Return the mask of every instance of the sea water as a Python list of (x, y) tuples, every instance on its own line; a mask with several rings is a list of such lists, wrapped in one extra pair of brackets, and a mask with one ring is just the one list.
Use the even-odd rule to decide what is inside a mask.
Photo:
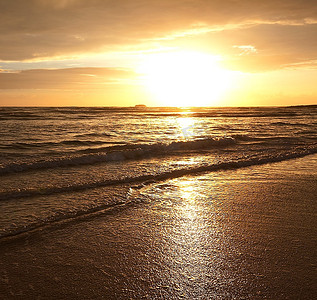
[[(23, 108), (5, 107), (0, 109), (0, 237), (14, 236), (20, 233), (51, 226), (70, 219), (74, 220), (83, 216), (126, 205), (137, 199), (134, 195), (145, 186), (186, 175), (194, 175), (206, 172), (215, 172), (299, 158), (317, 152), (317, 106), (300, 106), (298, 107), (228, 108), (122, 108), (118, 107), (108, 108), (71, 107), (55, 108)], [(159, 189), (151, 194), (159, 198)]]

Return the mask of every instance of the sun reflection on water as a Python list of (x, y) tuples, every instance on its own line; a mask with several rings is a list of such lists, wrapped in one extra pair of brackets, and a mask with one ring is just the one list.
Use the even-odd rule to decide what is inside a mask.
[(193, 117), (189, 115), (183, 115), (185, 116), (178, 117), (176, 121), (176, 125), (183, 139), (188, 140), (199, 138), (201, 138), (207, 136), (206, 129), (203, 121), (198, 118)]
[(188, 139), (194, 136), (194, 134), (193, 130), (195, 125), (195, 121), (193, 118), (189, 117), (181, 117), (177, 118), (177, 125), (179, 129), (182, 134), (184, 139)]

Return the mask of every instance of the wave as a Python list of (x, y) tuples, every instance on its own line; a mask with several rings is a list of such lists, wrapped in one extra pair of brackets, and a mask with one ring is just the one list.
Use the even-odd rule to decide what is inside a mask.
[[(0, 121), (3, 120), (52, 120), (87, 119), (87, 118), (91, 119), (109, 116), (109, 114), (113, 115), (117, 115), (121, 116), (123, 114), (126, 116), (131, 115), (136, 116), (140, 115), (142, 116), (148, 112), (151, 111), (163, 112), (168, 111), (174, 111), (175, 109), (171, 108), (143, 108), (143, 109), (131, 107), (2, 107), (0, 110)], [(182, 109), (176, 109), (178, 111), (182, 111)]]
[(240, 159), (216, 163), (195, 167), (176, 169), (156, 174), (141, 175), (134, 177), (127, 177), (120, 179), (102, 180), (60, 187), (51, 187), (39, 189), (27, 189), (21, 190), (21, 189), (0, 193), (0, 200), (6, 200), (47, 195), (70, 192), (75, 192), (89, 189), (130, 183), (165, 180), (182, 176), (196, 173), (239, 168), (276, 162), (297, 158), (312, 154), (317, 153), (317, 145), (304, 148), (298, 147), (288, 151), (284, 151), (269, 155), (264, 154), (260, 155), (255, 155), (244, 157)]
[(54, 142), (18, 142), (7, 145), (1, 145), (0, 148), (5, 149), (20, 149), (35, 148), (50, 147), (71, 146), (89, 146), (93, 145), (112, 144), (118, 144), (115, 142), (106, 141), (90, 140), (62, 140), (64, 141)]
[(220, 112), (215, 111), (213, 112), (190, 112), (186, 114), (180, 112), (172, 113), (148, 113), (147, 116), (154, 117), (185, 117), (206, 118), (265, 118), (288, 117), (293, 117), (298, 115), (298, 113), (294, 112), (231, 112)]
[(116, 135), (108, 133), (101, 132), (103, 133), (92, 132), (91, 133), (87, 133), (75, 135), (75, 137), (111, 137)]
[(22, 172), (39, 169), (47, 169), (68, 166), (84, 165), (104, 162), (119, 161), (130, 159), (141, 159), (147, 157), (170, 154), (177, 151), (186, 151), (222, 147), (235, 144), (236, 140), (232, 137), (214, 138), (208, 138), (186, 141), (178, 141), (167, 144), (162, 143), (150, 144), (117, 145), (109, 147), (94, 149), (96, 150), (91, 149), (92, 153), (59, 158), (49, 160), (17, 163), (13, 163), (0, 167), (0, 175), (17, 172)]
[(274, 126), (278, 126), (293, 127), (293, 128), (300, 127), (312, 127), (314, 126), (313, 122), (312, 124), (304, 123), (292, 123), (288, 121), (286, 122), (279, 121), (277, 122), (273, 122), (269, 125)]
[(229, 108), (189, 108), (185, 109), (174, 107), (146, 107), (141, 109), (133, 107), (37, 107), (29, 108), (23, 107), (19, 108), (15, 107), (4, 107), (0, 109), (0, 120), (45, 120), (76, 119), (97, 118), (109, 116), (109, 114), (121, 116), (122, 115), (139, 117), (144, 118), (144, 116), (149, 117), (182, 117), (187, 116), (200, 118), (232, 118), (236, 117), (241, 118), (260, 118), (264, 117), (269, 118), (279, 117), (284, 118), (307, 115), (315, 115), (316, 111), (316, 106), (296, 107), (262, 108), (233, 107)]
[(5, 230), (0, 234), (0, 239), (15, 237), (21, 234), (27, 233), (50, 226), (56, 227), (72, 221), (77, 221), (102, 214), (107, 213), (111, 213), (115, 209), (121, 209), (140, 201), (137, 197), (130, 197), (139, 192), (140, 188), (150, 184), (187, 175), (194, 175), (206, 172), (231, 169), (235, 169), (257, 165), (277, 162), (301, 157), (312, 154), (317, 153), (317, 147), (310, 147), (306, 149), (294, 149), (291, 151), (277, 154), (273, 156), (250, 157), (240, 160), (224, 162), (186, 169), (180, 169), (166, 172), (156, 175), (147, 175), (130, 178), (126, 178), (119, 180), (100, 181), (96, 182), (70, 186), (62, 188), (54, 188), (38, 191), (33, 190), (17, 191), (5, 194), (0, 194), (0, 199), (13, 199), (34, 196), (40, 196), (61, 193), (79, 191), (92, 188), (105, 187), (111, 185), (125, 185), (125, 189), (120, 188), (121, 194), (116, 196), (112, 203), (106, 203), (90, 207), (68, 210), (70, 211), (59, 212), (41, 219), (36, 220), (30, 223)]
[(41, 219), (36, 220), (27, 224), (19, 225), (14, 228), (4, 229), (0, 234), (0, 240), (7, 238), (15, 237), (25, 233), (27, 233), (50, 226), (54, 226), (61, 225), (67, 222), (74, 220), (78, 221), (81, 218), (85, 218), (93, 215), (95, 216), (101, 213), (105, 213), (107, 211), (113, 211), (114, 209), (118, 209), (123, 206), (126, 207), (132, 201), (129, 201), (129, 192), (131, 193), (132, 189), (130, 188), (124, 200), (117, 196), (117, 202), (109, 204), (103, 204), (84, 209), (80, 209), (64, 212), (59, 212)]

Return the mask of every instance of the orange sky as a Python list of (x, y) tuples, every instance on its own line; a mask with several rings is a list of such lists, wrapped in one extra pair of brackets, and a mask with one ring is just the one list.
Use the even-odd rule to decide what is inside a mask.
[(9, 106), (32, 105), (58, 106), (63, 105), (88, 106), (123, 106), (141, 103), (158, 106), (163, 105), (204, 105), (209, 106), (226, 105), (239, 106), (317, 104), (317, 6), (315, 0), (240, 0), (146, 0), (53, 0), (0, 0), (0, 105)]

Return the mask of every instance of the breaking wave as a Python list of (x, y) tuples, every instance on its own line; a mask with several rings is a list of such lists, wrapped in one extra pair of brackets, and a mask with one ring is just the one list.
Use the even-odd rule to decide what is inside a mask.
[(183, 152), (185, 151), (215, 148), (228, 146), (236, 144), (236, 139), (229, 137), (222, 138), (207, 138), (189, 141), (178, 141), (167, 144), (162, 143), (150, 144), (141, 144), (121, 145), (90, 150), (92, 153), (71, 156), (54, 159), (19, 163), (13, 163), (0, 167), (0, 175), (16, 172), (22, 172), (39, 169), (45, 169), (69, 166), (85, 165), (104, 162), (119, 161), (130, 159), (139, 159), (161, 155), (171, 154), (172, 152), (179, 151)]
[(232, 160), (195, 167), (184, 168), (162, 172), (158, 174), (151, 174), (132, 177), (127, 176), (121, 179), (102, 180), (77, 184), (72, 184), (67, 186), (57, 187), (51, 187), (38, 189), (21, 189), (0, 193), (0, 200), (4, 200), (39, 196), (70, 192), (74, 192), (94, 188), (139, 182), (154, 181), (159, 181), (202, 172), (233, 169), (276, 162), (301, 157), (312, 154), (317, 153), (317, 145), (309, 147), (303, 148), (298, 147), (290, 150), (268, 155), (263, 154), (261, 155), (254, 155), (235, 160)]
[[(20, 199), (27, 197), (32, 197), (63, 193), (73, 192), (96, 188), (116, 185), (120, 186), (125, 185), (127, 189), (124, 195), (117, 195), (116, 200), (111, 203), (105, 203), (85, 208), (77, 208), (51, 215), (43, 219), (39, 219), (25, 225), (18, 226), (4, 231), (0, 234), (0, 239), (13, 237), (21, 234), (26, 233), (49, 226), (57, 226), (69, 221), (77, 221), (80, 219), (113, 211), (113, 209), (121, 208), (131, 204), (135, 201), (130, 199), (130, 195), (138, 191), (141, 187), (164, 180), (171, 179), (187, 175), (193, 175), (205, 172), (232, 169), (236, 169), (245, 167), (282, 161), (301, 157), (312, 154), (317, 153), (317, 147), (309, 147), (305, 149), (295, 149), (275, 155), (245, 157), (244, 159), (229, 161), (184, 169), (174, 170), (151, 175), (145, 175), (134, 177), (128, 177), (116, 180), (102, 180), (88, 183), (56, 188), (51, 188), (39, 190), (18, 190), (0, 194), (0, 200)], [(136, 201), (139, 201), (138, 198), (132, 198)]]

